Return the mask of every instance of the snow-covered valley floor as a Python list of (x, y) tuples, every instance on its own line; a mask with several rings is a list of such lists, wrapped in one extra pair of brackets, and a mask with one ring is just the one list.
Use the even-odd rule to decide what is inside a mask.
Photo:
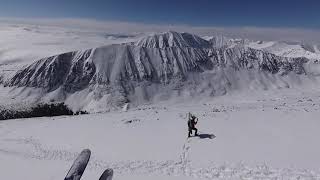
[[(146, 105), (124, 111), (68, 117), (66, 116), (0, 121), (0, 166), (1, 170), (0, 179), (18, 180), (23, 179), (40, 179), (59, 180), (63, 179), (78, 153), (85, 148), (91, 149), (92, 157), (82, 179), (87, 180), (98, 179), (105, 168), (113, 168), (115, 173), (114, 180), (157, 179), (183, 180), (190, 179), (320, 179), (320, 145), (319, 141), (320, 133), (319, 129), (320, 125), (320, 91), (313, 91), (286, 89), (252, 93), (228, 95), (214, 98), (194, 101), (164, 102), (153, 105)], [(194, 112), (199, 118), (200, 137), (187, 138), (187, 120), (185, 115), (189, 112)], [(213, 134), (214, 138), (209, 137)]]

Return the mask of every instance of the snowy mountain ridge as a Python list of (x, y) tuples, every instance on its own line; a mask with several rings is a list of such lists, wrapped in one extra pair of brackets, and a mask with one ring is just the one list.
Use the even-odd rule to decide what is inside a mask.
[(224, 47), (245, 46), (254, 49), (261, 50), (274, 54), (278, 56), (289, 57), (304, 57), (310, 59), (317, 60), (315, 59), (320, 59), (319, 45), (315, 44), (312, 44), (304, 42), (298, 42), (276, 41), (269, 41), (253, 40), (237, 38), (232, 38), (221, 35), (218, 35), (214, 36), (208, 36), (202, 37), (207, 40), (211, 43), (213, 47), (219, 47), (217, 48)]
[(180, 33), (172, 31), (168, 31), (168, 32), (161, 33), (148, 36), (141, 39), (137, 41), (132, 43), (132, 45), (139, 46), (141, 46), (149, 48), (157, 48), (176, 47), (180, 47), (201, 48), (209, 48), (211, 47), (211, 43), (205, 40), (198, 36), (192, 34), (186, 33)]
[(222, 47), (213, 47), (211, 43), (195, 35), (186, 33), (169, 32), (146, 37), (133, 43), (117, 44), (91, 49), (66, 53), (42, 59), (19, 71), (10, 78), (4, 82), (5, 86), (14, 87), (26, 87), (44, 90), (36, 99), (46, 101), (63, 101), (75, 109), (82, 109), (90, 111), (104, 111), (121, 107), (128, 103), (136, 105), (148, 102), (156, 102), (160, 100), (168, 100), (174, 97), (214, 96), (225, 94), (233, 90), (249, 89), (287, 88), (296, 84), (294, 78), (298, 79), (307, 75), (318, 75), (319, 71), (313, 61), (302, 57), (296, 58), (282, 57), (263, 51), (244, 46)]

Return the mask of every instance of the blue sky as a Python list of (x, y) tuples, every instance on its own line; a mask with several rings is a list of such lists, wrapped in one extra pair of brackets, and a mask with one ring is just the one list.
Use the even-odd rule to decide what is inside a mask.
[(234, 27), (245, 26), (268, 27), (285, 27), (320, 29), (320, 0), (222, 0), (0, 0), (0, 17), (42, 18), (79, 18), (134, 22), (160, 24), (184, 24), (200, 26), (221, 26)]

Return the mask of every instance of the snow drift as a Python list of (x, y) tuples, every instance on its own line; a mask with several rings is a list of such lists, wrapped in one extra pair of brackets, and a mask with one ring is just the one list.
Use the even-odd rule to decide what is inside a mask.
[(104, 111), (121, 107), (128, 103), (135, 105), (148, 102), (171, 99), (171, 97), (178, 97), (211, 96), (222, 95), (234, 90), (251, 89), (287, 88), (301, 83), (301, 78), (315, 80), (320, 71), (317, 62), (303, 57), (294, 58), (278, 56), (268, 52), (251, 48), (240, 44), (233, 46), (219, 46), (197, 36), (188, 33), (166, 32), (166, 33), (151, 35), (132, 43), (117, 44), (91, 49), (66, 53), (42, 59), (17, 72), (14, 76), (4, 82), (5, 86), (34, 88), (42, 90), (37, 101), (63, 101), (75, 110)]

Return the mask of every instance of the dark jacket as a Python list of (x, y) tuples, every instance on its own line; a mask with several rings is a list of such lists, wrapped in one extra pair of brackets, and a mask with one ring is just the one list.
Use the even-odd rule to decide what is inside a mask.
[(194, 126), (198, 123), (197, 122), (195, 117), (193, 117), (189, 119), (188, 122), (188, 127), (192, 129), (196, 127)]

